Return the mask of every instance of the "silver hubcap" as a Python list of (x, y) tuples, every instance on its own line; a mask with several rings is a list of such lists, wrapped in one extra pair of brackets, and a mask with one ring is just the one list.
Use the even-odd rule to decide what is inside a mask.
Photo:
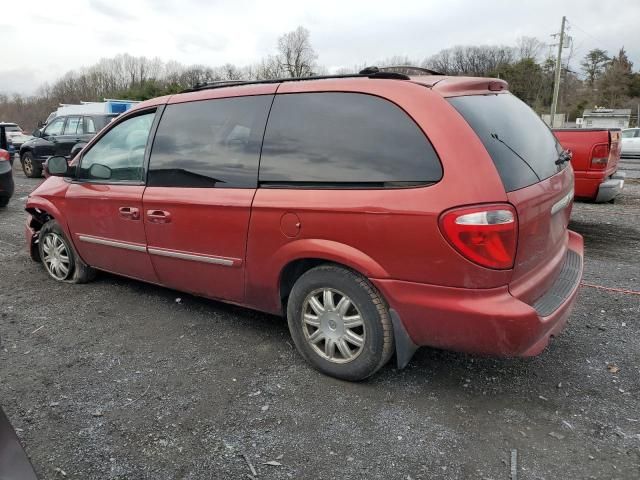
[(24, 168), (25, 170), (29, 175), (32, 171), (32, 162), (30, 157), (28, 156), (27, 155), (24, 159)]
[(44, 263), (50, 275), (57, 280), (65, 280), (69, 274), (70, 268), (70, 262), (69, 253), (65, 244), (61, 237), (55, 233), (47, 233), (43, 240)]
[(307, 342), (319, 356), (334, 363), (347, 363), (352, 361), (363, 351), (366, 338), (366, 332), (360, 312), (350, 298), (343, 293), (334, 289), (325, 288), (313, 291), (307, 297), (303, 305), (302, 314), (303, 331)]

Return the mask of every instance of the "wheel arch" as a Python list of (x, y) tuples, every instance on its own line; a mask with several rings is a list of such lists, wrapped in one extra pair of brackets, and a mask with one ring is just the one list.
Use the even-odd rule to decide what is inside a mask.
[(36, 197), (28, 200), (25, 210), (30, 216), (27, 221), (26, 228), (28, 246), (31, 258), (37, 261), (40, 261), (37, 245), (38, 237), (40, 231), (43, 225), (50, 220), (55, 219), (71, 243), (73, 244), (73, 240), (69, 230), (68, 225), (64, 216), (58, 208), (50, 201), (41, 197)]
[[(325, 264), (332, 264), (350, 270), (367, 278), (389, 278), (389, 274), (380, 264), (364, 253), (350, 246), (329, 241), (313, 241), (313, 248), (300, 248), (297, 258), (291, 258), (283, 264), (279, 271), (278, 282), (278, 294), (279, 306), (282, 312), (286, 312), (286, 302), (295, 282), (306, 272), (317, 266)], [(391, 307), (383, 292), (373, 286), (387, 305), (394, 331), (394, 346), (396, 354), (396, 364), (398, 369), (404, 369), (411, 359), (418, 347), (412, 340), (396, 310)], [(303, 251), (309, 252), (308, 256), (302, 255)], [(318, 249), (320, 245), (326, 248)]]
[(315, 240), (305, 239), (285, 244), (273, 257), (277, 265), (277, 300), (281, 309), (297, 279), (307, 271), (319, 265), (328, 263), (343, 267), (361, 275), (366, 278), (388, 278), (389, 274), (382, 266), (367, 254), (349, 245), (329, 240)]
[(24, 154), (29, 153), (33, 154), (33, 147), (31, 146), (26, 146), (22, 145), (19, 151), (19, 157), (22, 162)]

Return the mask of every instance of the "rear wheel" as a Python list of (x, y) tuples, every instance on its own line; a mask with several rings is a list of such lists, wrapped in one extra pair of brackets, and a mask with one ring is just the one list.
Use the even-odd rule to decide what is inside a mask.
[(21, 162), (23, 171), (26, 176), (30, 178), (37, 178), (41, 177), (42, 173), (42, 165), (35, 161), (31, 152), (25, 152), (21, 158)]
[(83, 263), (78, 256), (59, 225), (55, 220), (49, 220), (41, 229), (39, 235), (39, 251), (42, 262), (49, 276), (58, 281), (62, 281), (74, 283), (85, 283), (91, 280), (95, 277), (95, 270)]
[(310, 270), (301, 276), (295, 284), (289, 297), (287, 310), (288, 322), (292, 337), (302, 356), (317, 369), (326, 374), (346, 380), (357, 381), (367, 378), (388, 362), (393, 352), (393, 330), (387, 307), (381, 296), (365, 278), (347, 269), (331, 265), (324, 265)]
[(3, 208), (7, 206), (9, 202), (10, 198), (8, 197), (0, 197), (0, 208)]

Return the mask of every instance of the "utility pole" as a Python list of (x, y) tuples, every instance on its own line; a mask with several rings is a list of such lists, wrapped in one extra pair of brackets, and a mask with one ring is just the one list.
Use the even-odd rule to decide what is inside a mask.
[(551, 120), (550, 118), (551, 127), (555, 127), (555, 117), (557, 108), (560, 84), (561, 72), (562, 49), (563, 49), (565, 26), (566, 20), (566, 16), (563, 16), (562, 19), (561, 30), (559, 35), (558, 52), (556, 61), (555, 74), (554, 86), (552, 102), (551, 109)]

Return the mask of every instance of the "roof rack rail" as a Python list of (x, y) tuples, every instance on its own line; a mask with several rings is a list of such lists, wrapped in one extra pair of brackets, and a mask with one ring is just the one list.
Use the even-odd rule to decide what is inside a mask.
[(410, 80), (409, 76), (403, 73), (388, 71), (383, 71), (375, 67), (368, 67), (356, 74), (323, 75), (303, 77), (293, 77), (259, 80), (226, 80), (197, 84), (190, 88), (184, 90), (179, 93), (188, 93), (203, 90), (221, 88), (233, 86), (267, 84), (302, 81), (330, 79), (351, 78), (393, 79), (400, 80)]
[(379, 70), (383, 72), (398, 73), (406, 75), (444, 75), (443, 73), (429, 69), (425, 68), (408, 65), (400, 65), (396, 66), (379, 67)]

